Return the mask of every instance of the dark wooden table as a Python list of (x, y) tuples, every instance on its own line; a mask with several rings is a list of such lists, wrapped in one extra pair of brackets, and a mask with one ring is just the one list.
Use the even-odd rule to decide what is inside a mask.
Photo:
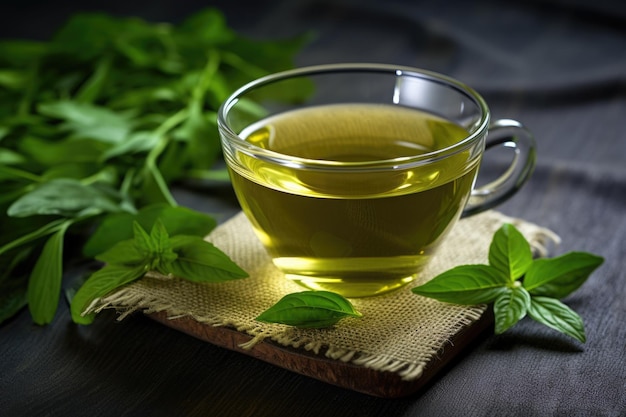
[[(577, 250), (594, 252), (607, 258), (605, 263), (579, 291), (564, 300), (585, 319), (588, 341), (583, 345), (527, 319), (502, 335), (484, 334), (422, 391), (408, 398), (389, 400), (376, 398), (331, 386), (189, 337), (138, 314), (118, 322), (113, 312), (102, 313), (93, 325), (80, 327), (72, 324), (66, 304), (62, 304), (53, 324), (42, 328), (31, 323), (27, 310), (0, 326), (0, 416), (496, 416), (626, 416), (626, 152), (626, 7), (619, 1), (546, 0), (498, 2), (363, 0), (359, 1), (211, 2), (224, 10), (232, 27), (254, 37), (283, 37), (314, 29), (318, 37), (298, 56), (298, 65), (348, 61), (386, 62), (425, 68), (452, 75), (477, 89), (487, 99), (495, 117), (517, 118), (535, 132), (539, 148), (538, 164), (530, 183), (516, 196), (498, 209), (506, 214), (520, 217), (552, 229), (562, 237), (562, 244), (552, 254)], [(198, 1), (110, 2), (13, 2), (0, 6), (2, 36), (46, 36), (73, 11), (89, 8), (145, 17), (151, 20), (176, 21), (207, 3)], [(181, 188), (175, 191), (180, 203), (219, 214), (222, 221), (239, 210), (230, 188)], [(74, 280), (78, 270), (69, 272), (65, 282)]]

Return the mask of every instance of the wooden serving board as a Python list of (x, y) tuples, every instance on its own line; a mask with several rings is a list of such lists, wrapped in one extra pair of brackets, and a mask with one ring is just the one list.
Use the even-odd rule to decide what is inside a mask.
[(251, 356), (266, 362), (309, 377), (344, 388), (378, 397), (389, 398), (399, 398), (414, 394), (422, 388), (454, 358), (467, 348), (471, 343), (493, 323), (493, 315), (487, 312), (471, 325), (464, 328), (453, 337), (448, 345), (432, 359), (425, 369), (421, 377), (412, 381), (404, 381), (396, 373), (379, 371), (354, 364), (328, 358), (321, 352), (317, 354), (305, 350), (283, 346), (267, 339), (257, 344), (251, 349), (242, 349), (240, 345), (253, 339), (250, 335), (227, 327), (217, 327), (201, 323), (189, 317), (168, 319), (166, 312), (150, 313), (149, 317), (169, 327), (215, 345)]

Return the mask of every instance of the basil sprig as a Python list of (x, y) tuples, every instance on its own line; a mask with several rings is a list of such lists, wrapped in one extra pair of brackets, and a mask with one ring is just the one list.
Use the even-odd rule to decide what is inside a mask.
[(467, 305), (493, 303), (495, 322), (495, 334), (503, 333), (527, 315), (539, 322), (585, 343), (586, 337), (582, 318), (574, 311), (559, 300), (570, 294), (581, 286), (595, 269), (603, 263), (603, 258), (589, 253), (581, 252), (571, 252), (558, 257), (546, 259), (533, 259), (529, 243), (519, 231), (511, 224), (504, 224), (494, 235), (489, 251), (489, 265), (462, 265), (442, 273), (426, 283), (412, 289), (413, 293), (446, 302)]
[(156, 271), (165, 275), (175, 276), (195, 282), (220, 282), (247, 277), (247, 273), (238, 266), (225, 254), (216, 247), (199, 236), (183, 235), (170, 236), (161, 220), (157, 219), (149, 235), (137, 221), (133, 222), (134, 238), (120, 241), (95, 258), (106, 263), (105, 266), (90, 276), (78, 290), (71, 301), (71, 313), (73, 321), (80, 324), (91, 324), (96, 314), (83, 314), (89, 305), (95, 300), (122, 286), (130, 283), (142, 277), (149, 271)]

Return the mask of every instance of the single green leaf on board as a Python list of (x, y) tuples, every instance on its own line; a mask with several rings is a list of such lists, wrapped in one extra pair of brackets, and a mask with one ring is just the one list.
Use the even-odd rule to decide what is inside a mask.
[(345, 317), (360, 317), (362, 316), (347, 299), (338, 294), (325, 291), (305, 291), (303, 292), (289, 294), (285, 296), (275, 304), (256, 318), (258, 321), (270, 323), (278, 323), (303, 328), (323, 328), (332, 326)]
[(116, 212), (120, 211), (118, 203), (108, 195), (94, 186), (82, 184), (79, 180), (60, 178), (43, 183), (30, 192), (17, 199), (8, 209), (7, 214), (13, 217), (26, 217), (36, 215), (58, 215), (68, 217), (78, 217), (94, 215), (104, 212)]
[(511, 224), (508, 223), (501, 226), (495, 233), (490, 245), (489, 254), (489, 264), (507, 275), (511, 282), (521, 277), (526, 271), (532, 263), (532, 252), (529, 244), (523, 235)]
[(78, 324), (90, 324), (93, 320), (96, 314), (84, 314), (86, 310), (93, 301), (106, 295), (112, 291), (135, 280), (140, 278), (145, 274), (146, 270), (145, 265), (130, 266), (112, 265), (108, 265), (92, 274), (78, 290), (72, 299), (70, 308), (73, 321)]
[(144, 207), (136, 214), (124, 213), (109, 214), (102, 222), (86, 243), (83, 249), (83, 254), (89, 257), (94, 257), (110, 248), (118, 242), (133, 239), (133, 222), (137, 221), (144, 230), (151, 230), (157, 220), (161, 221), (170, 236), (179, 235), (185, 235), (206, 236), (215, 226), (217, 221), (209, 215), (180, 206), (174, 207), (163, 204), (156, 204)]
[(524, 287), (533, 295), (546, 296), (560, 299), (565, 297), (577, 289), (584, 283), (594, 270), (600, 266), (604, 260), (603, 258), (586, 252), (571, 252), (558, 257), (546, 259), (538, 259), (534, 261), (528, 270), (524, 278), (523, 283)]
[(533, 296), (528, 311), (529, 316), (535, 320), (556, 330), (572, 337), (584, 343), (586, 339), (583, 320), (577, 313), (558, 300), (550, 297), (537, 296)]
[(172, 250), (176, 253), (177, 258), (166, 265), (164, 272), (194, 282), (220, 282), (248, 277), (248, 274), (234, 262), (223, 252), (219, 248), (197, 236), (191, 236), (179, 235), (170, 237), (170, 242)]
[(520, 320), (525, 317), (531, 302), (530, 294), (520, 285), (516, 285), (512, 287), (507, 287), (505, 291), (496, 299), (493, 306), (495, 319), (495, 333), (500, 334), (506, 331)]
[(485, 265), (463, 265), (451, 269), (435, 277), (431, 280), (423, 284), (412, 289), (413, 293), (435, 299), (445, 302), (459, 304), (470, 305), (489, 303), (493, 302), (497, 297), (501, 295), (505, 287), (509, 282), (508, 276), (501, 271), (491, 266)]
[(50, 323), (53, 319), (57, 309), (60, 295), (63, 270), (62, 268), (63, 260), (63, 241), (65, 233), (71, 222), (68, 221), (63, 224), (63, 227), (52, 235), (46, 242), (41, 253), (32, 270), (28, 284), (27, 296), (30, 313), (34, 322), (41, 325)]

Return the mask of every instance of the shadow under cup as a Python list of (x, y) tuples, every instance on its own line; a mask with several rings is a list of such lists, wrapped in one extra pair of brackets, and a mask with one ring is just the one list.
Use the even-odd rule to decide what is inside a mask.
[[(534, 141), (531, 134), (515, 121), (503, 120), (492, 124), (488, 141), (489, 111), (483, 99), (470, 88), (448, 77), (416, 69), (376, 64), (341, 64), (302, 68), (268, 76), (249, 83), (234, 93), (220, 108), (218, 122), (224, 155), (238, 200), (276, 266), (290, 279), (310, 289), (334, 291), (347, 297), (370, 296), (390, 291), (414, 280), (458, 219), (493, 207), (516, 192), (530, 175), (534, 162)], [(514, 157), (510, 168), (498, 179), (478, 189), (474, 185), (484, 150), (496, 144), (512, 149)]]

